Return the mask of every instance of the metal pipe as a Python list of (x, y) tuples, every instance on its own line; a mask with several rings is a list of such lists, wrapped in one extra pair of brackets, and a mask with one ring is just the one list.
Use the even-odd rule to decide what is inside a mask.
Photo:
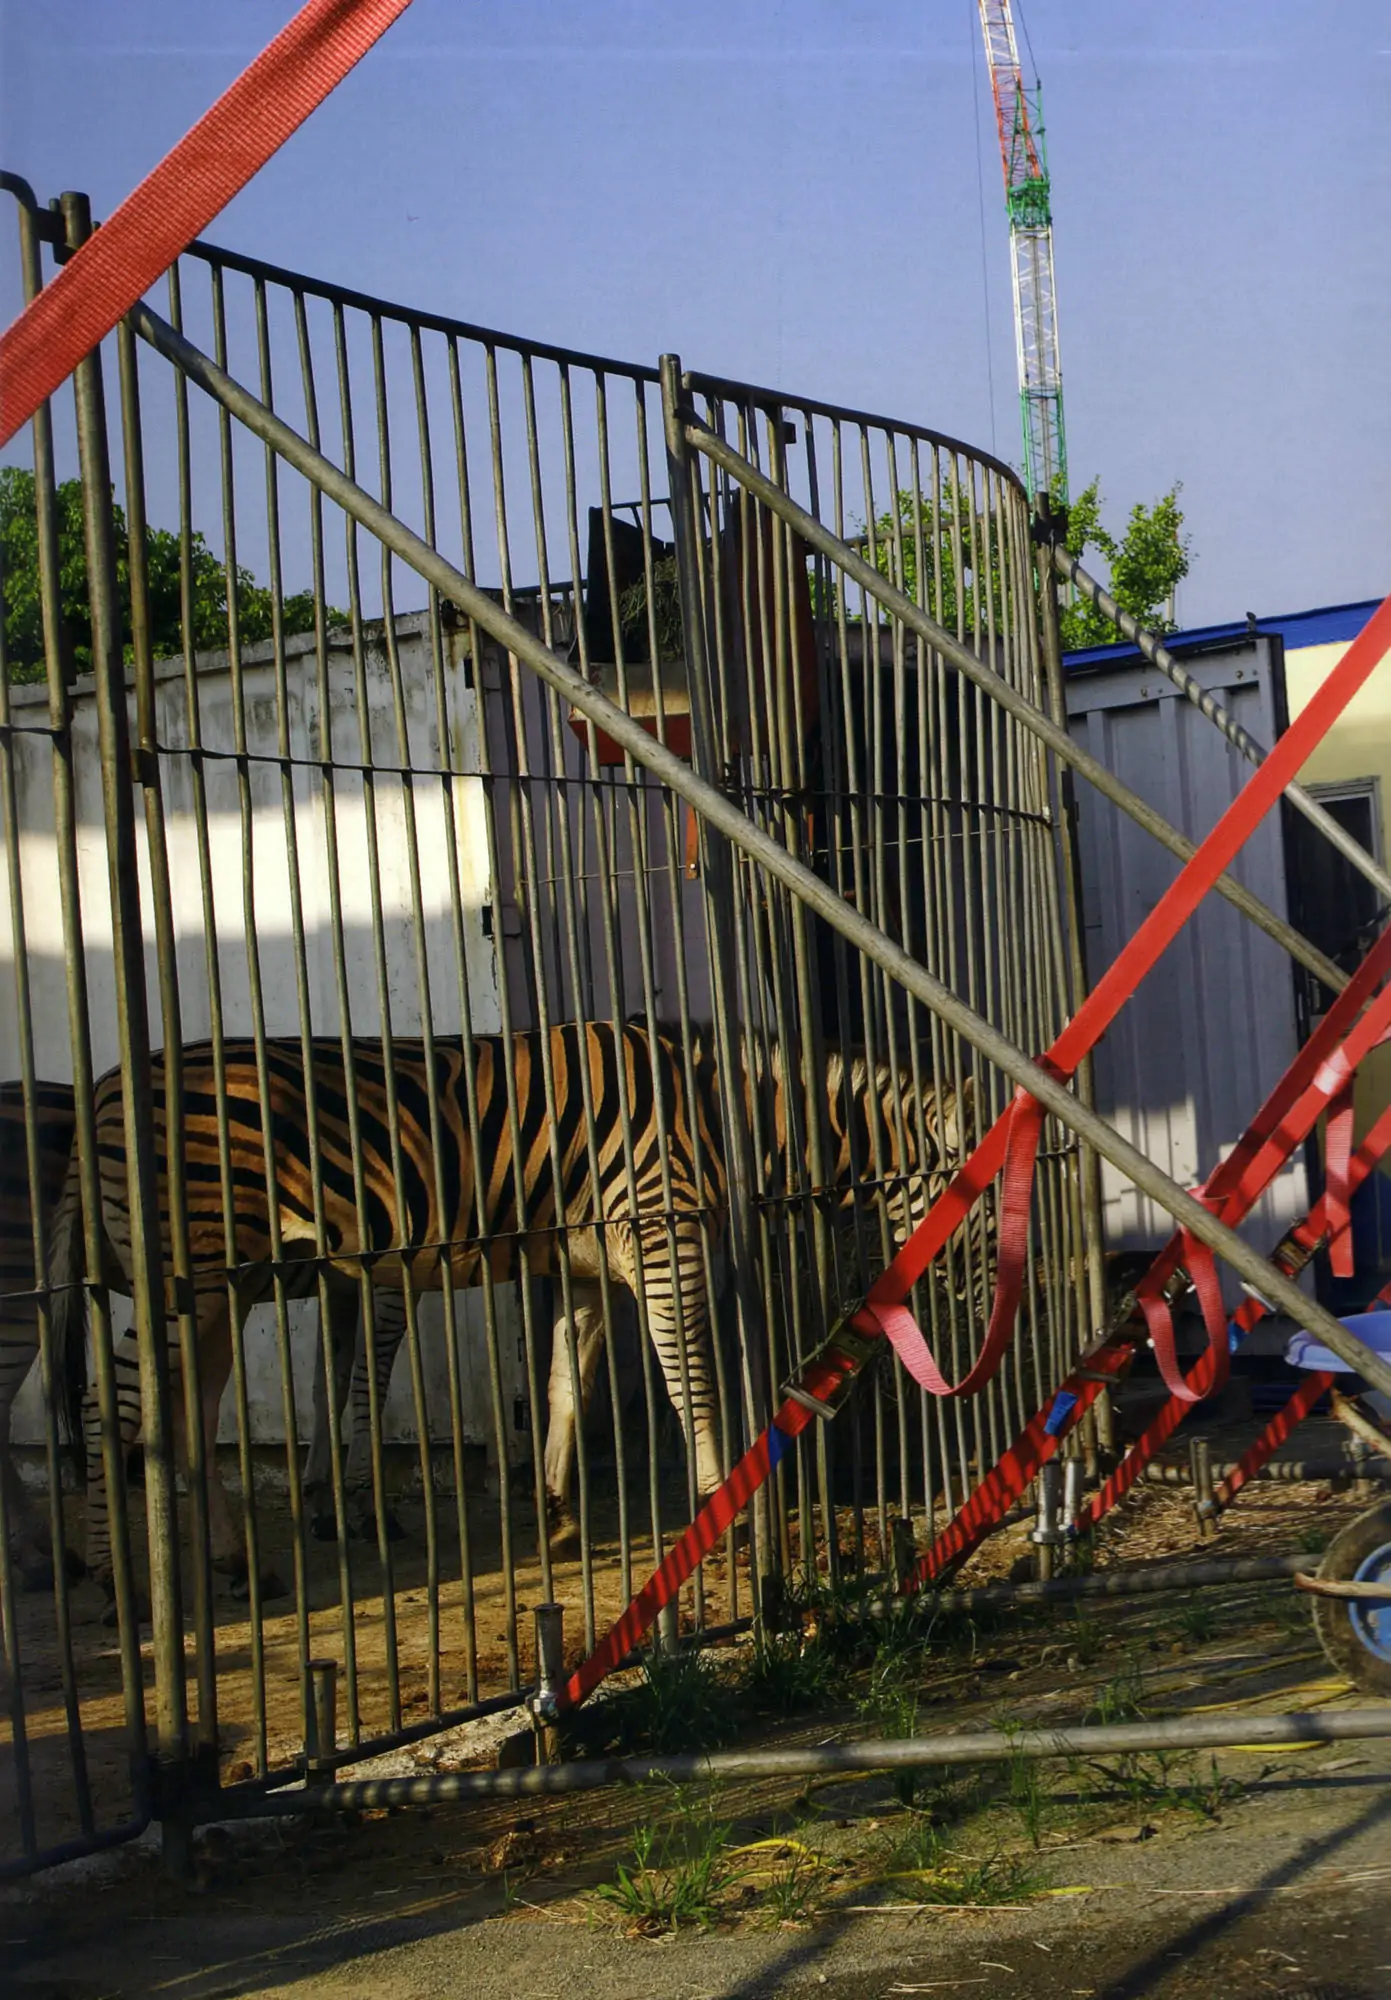
[(337, 1661), (331, 1658), (313, 1658), (306, 1662), (309, 1683), (306, 1716), (305, 1769), (308, 1782), (326, 1782), (330, 1777), (337, 1744)]
[[(684, 427), (689, 440), (770, 508), (790, 522), (810, 545), (832, 559), (845, 575), (1046, 745), (1181, 861), (1189, 860), (1197, 848), (1095, 758), (1071, 740), (1071, 736), (983, 660), (934, 620), (724, 441), (698, 421), (688, 418)], [(1347, 975), (1256, 897), (1224, 873), (1213, 887), (1336, 994), (1347, 984)]]
[[(1337, 1458), (1268, 1462), (1256, 1470), (1255, 1477), (1289, 1483), (1300, 1483), (1362, 1477), (1362, 1468), (1349, 1456)], [(1185, 1465), (1151, 1463), (1144, 1468), (1142, 1476), (1151, 1483), (1170, 1486), (1188, 1486), (1192, 1479), (1191, 1467)], [(1215, 1484), (1225, 1483), (1239, 1468), (1238, 1460), (1212, 1466)], [(1383, 1471), (1373, 1460), (1373, 1476), (1391, 1479), (1391, 1464)]]
[(1276, 1581), (1316, 1567), (1318, 1557), (1306, 1553), (1158, 1566), (1150, 1569), (1103, 1571), (1040, 1582), (1005, 1583), (936, 1592), (927, 1599), (934, 1612), (963, 1613), (981, 1609), (1031, 1605), (1076, 1599), (1142, 1596), (1222, 1585)]
[(343, 1783), (332, 1787), (283, 1791), (262, 1799), (246, 1799), (234, 1817), (289, 1816), (327, 1810), (363, 1810), (541, 1796), (666, 1781), (677, 1783), (740, 1781), (1008, 1763), (1017, 1758), (1096, 1758), (1159, 1750), (1190, 1751), (1236, 1747), (1323, 1743), (1391, 1737), (1391, 1703), (1369, 1708), (1223, 1717), (1180, 1714), (1159, 1720), (1052, 1730), (988, 1731), (772, 1750), (768, 1748), (645, 1759), (582, 1759), (561, 1765)]
[[(1103, 1120), (933, 976), (706, 781), (532, 635), (246, 390), (142, 304), (131, 310), (136, 330), (378, 539), (482, 627), (739, 847), (1071, 1130), (1083, 1138), (1271, 1302), (1383, 1393), (1391, 1394), (1391, 1363), (1373, 1352)], [(759, 475), (759, 488), (811, 538), (846, 564), (852, 554)], [(965, 657), (983, 674), (987, 671), (895, 592), (894, 609), (911, 616)], [(752, 481), (747, 463), (720, 445), (727, 458)], [(889, 591), (878, 573), (861, 564), (876, 590)], [(718, 445), (697, 426), (686, 427), (709, 445)], [(1044, 721), (1019, 697), (1041, 730)], [(989, 675), (1004, 697), (1007, 685)]]
[[(1057, 569), (1102, 611), (1136, 647), (1145, 659), (1167, 678), (1252, 764), (1260, 765), (1269, 754), (1210, 692), (1188, 673), (1154, 634), (1148, 631), (1101, 586), (1060, 543), (1052, 545), (1052, 556)], [(1284, 796), (1378, 892), (1384, 901), (1391, 902), (1391, 876), (1317, 800), (1295, 781), (1285, 787)]]

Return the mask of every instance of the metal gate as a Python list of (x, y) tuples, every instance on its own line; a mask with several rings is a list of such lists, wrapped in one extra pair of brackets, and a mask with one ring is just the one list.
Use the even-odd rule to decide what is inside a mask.
[[(522, 1700), (535, 1669), (524, 1611), (559, 1601), (586, 1653), (815, 1348), (1012, 1096), (1017, 1050), (1048, 1047), (1080, 993), (1066, 796), (1051, 749), (1181, 852), (1179, 838), (1067, 739), (1049, 591), (1038, 588), (1027, 499), (1007, 467), (934, 433), (770, 390), (519, 342), (195, 244), (169, 276), (167, 303), (139, 307), (34, 425), (34, 484), (4, 475), (33, 582), (8, 592), (0, 745), (15, 1016), (4, 1062), (23, 1170), (7, 1174), (6, 1354), (40, 1358), (36, 1494), (11, 1477), (0, 1494), (14, 1870), (127, 1836), (157, 1815), (171, 1836), (266, 1787), (345, 1767)], [(1067, 1122), (1045, 1127), (1019, 1339), (986, 1394), (934, 1401), (885, 1360), (837, 1425), (805, 1433), (755, 1500), (751, 1538), (730, 1536), (664, 1615), (668, 1644), (750, 1621), (767, 1579), (887, 1568), (895, 1518), (931, 1535), (1070, 1368), (1100, 1310), (1095, 1180)], [(983, 1344), (995, 1250), (988, 1200), (916, 1291), (915, 1315), (954, 1377)], [(27, 291), (91, 226), (80, 196), (45, 212), (11, 179)], [(67, 1480), (59, 1413), (88, 1321), (91, 1351), (86, 1491)], [(97, 1576), (42, 1578), (44, 1546), (86, 1543)], [(1284, 924), (1229, 882), (1223, 889), (1299, 955)], [(343, 1707), (328, 1741), (321, 1662), (336, 1670)], [(144, 1494), (127, 1485), (138, 1436)]]

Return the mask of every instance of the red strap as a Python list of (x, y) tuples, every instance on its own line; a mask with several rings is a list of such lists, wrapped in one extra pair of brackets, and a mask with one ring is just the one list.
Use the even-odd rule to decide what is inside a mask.
[(952, 1386), (944, 1377), (911, 1313), (902, 1305), (881, 1303), (876, 1299), (877, 1285), (851, 1325), (867, 1334), (884, 1333), (910, 1375), (923, 1388), (936, 1397), (973, 1395), (993, 1377), (1013, 1333), (1025, 1280), (1035, 1160), (1046, 1113), (1036, 1099), (1020, 1089), (1012, 1104), (1001, 1191), (997, 1252), (997, 1281), (986, 1339), (973, 1366), (960, 1383)]
[(407, 7), (411, 0), (310, 0), (0, 337), (0, 445), (7, 441), (319, 105)]
[(1179, 1365), (1172, 1317), (1167, 1299), (1150, 1272), (1136, 1292), (1159, 1369), (1172, 1397), (1189, 1405), (1223, 1387), (1230, 1370), (1230, 1348), (1225, 1310), (1213, 1252), (1185, 1229), (1181, 1233), (1182, 1257), (1200, 1305), (1208, 1340), (1209, 1372), (1202, 1387), (1192, 1387)]
[(1281, 1410), (1275, 1415), (1226, 1477), (1217, 1483), (1214, 1494), (1218, 1507), (1225, 1508), (1273, 1455), (1334, 1384), (1334, 1376), (1328, 1372), (1314, 1371), (1304, 1377)]
[(1332, 1275), (1341, 1279), (1353, 1277), (1354, 1269), (1349, 1182), (1354, 1124), (1354, 1081), (1350, 1076), (1329, 1106), (1325, 1137), (1325, 1192), (1330, 1231), (1327, 1248)]
[[(1280, 795), (1391, 647), (1391, 596), (1387, 597), (1370, 619), (1143, 922), (1047, 1052), (1047, 1064), (1060, 1079), (1070, 1077)], [(866, 1306), (899, 1305), (1003, 1165), (1017, 1107), (1010, 1104), (873, 1287)], [(1002, 1355), (984, 1350), (966, 1379), (976, 1391), (997, 1369)], [(919, 1368), (943, 1380), (934, 1362), (919, 1355)]]

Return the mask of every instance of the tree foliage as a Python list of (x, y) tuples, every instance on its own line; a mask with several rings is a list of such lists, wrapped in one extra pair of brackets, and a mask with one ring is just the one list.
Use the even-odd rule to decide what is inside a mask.
[[(0, 469), (0, 551), (5, 654), (11, 682), (41, 681), (46, 673), (39, 571), (34, 474), (11, 465)], [(65, 644), (77, 673), (91, 672), (92, 646), (81, 483), (75, 479), (59, 484), (56, 495), (60, 600)], [(181, 656), (184, 644), (181, 598), (180, 536), (166, 529), (146, 528), (145, 549), (154, 658)], [(227, 647), (229, 640), (228, 570), (196, 531), (190, 539), (193, 650)], [(235, 572), (235, 601), (242, 645), (272, 636), (272, 592), (240, 566)], [(113, 502), (123, 643), (127, 660), (131, 658), (129, 533), (122, 508)], [(304, 591), (283, 600), (283, 630), (287, 635), (314, 629), (314, 596)], [(346, 623), (342, 613), (329, 611), (330, 625)]]
[[(1102, 525), (1099, 480), (1095, 480), (1070, 504), (1066, 547), (1080, 561), (1088, 548), (1096, 547), (1109, 567), (1109, 588), (1120, 607), (1150, 629), (1162, 631), (1173, 629), (1165, 610), (1177, 585), (1190, 569), (1190, 540), (1181, 533), (1184, 516), (1178, 504), (1178, 484), (1149, 507), (1133, 505), (1124, 533), (1117, 539)], [(1112, 623), (1095, 605), (1080, 596), (1063, 610), (1061, 620), (1063, 648), (1070, 651), (1113, 643), (1121, 637)]]

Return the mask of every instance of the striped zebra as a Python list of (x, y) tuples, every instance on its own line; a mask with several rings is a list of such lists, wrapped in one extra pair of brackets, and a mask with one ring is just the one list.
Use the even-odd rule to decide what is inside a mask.
[[(380, 1042), (353, 1042), (351, 1086), (339, 1040), (310, 1044), (328, 1265), (350, 1281), (368, 1256), (376, 1290), (476, 1283), (486, 1265), (499, 1280), (514, 1276), (522, 1249), (532, 1272), (559, 1274), (561, 1234), (568, 1246), (582, 1410), (603, 1342), (597, 1283), (601, 1271), (645, 1300), (649, 1335), (694, 1461), (697, 1490), (707, 1496), (722, 1479), (708, 1338), (704, 1227), (718, 1235), (725, 1188), (714, 1061), (707, 1039), (696, 1037), (691, 1095), (679, 1039), (632, 1024), (589, 1022), (472, 1041), (472, 1068), (458, 1038), (435, 1042), (433, 1080), (421, 1042), (393, 1042), (398, 1143), (404, 1166), (404, 1211), (398, 1210), (386, 1066)], [(263, 1134), (259, 1080), (252, 1045), (227, 1050), (226, 1083), (236, 1205), (232, 1243), (225, 1241), (212, 1051), (200, 1046), (183, 1052), (185, 1159), (204, 1407), (209, 1444), (232, 1353), (226, 1270), (238, 1268), (237, 1312), (269, 1294), (272, 1231), (265, 1162), (269, 1137), (275, 1217), (287, 1260), (316, 1255), (303, 1048), (297, 1041), (266, 1048), (271, 1132)], [(888, 1206), (899, 1230), (916, 1222), (953, 1167), (963, 1138), (952, 1093), (922, 1104), (922, 1142), (910, 1077), (839, 1052), (828, 1057), (825, 1079), (833, 1187), (844, 1207), (856, 1199), (851, 1166), (874, 1158), (871, 1126), (877, 1127), (887, 1172), (898, 1179)], [(106, 1254), (118, 1285), (130, 1269), (120, 1073), (111, 1073), (96, 1089)], [(573, 1532), (569, 1498), (577, 1426), (567, 1342), (554, 1343), (544, 1472), (549, 1514), (561, 1542)], [(773, 1100), (768, 1173), (784, 1173), (792, 1123), (780, 1054), (760, 1048), (743, 1060), (745, 1096)], [(215, 1478), (209, 1496), (214, 1559), (234, 1571), (244, 1560), (226, 1496)], [(79, 1203), (71, 1176), (54, 1229), (54, 1277), (70, 1266)], [(152, 1080), (157, 1157), (162, 1156), (166, 1109), (162, 1060), (155, 1058)], [(281, 1264), (290, 1294), (316, 1289), (313, 1265)], [(592, 1172), (585, 1115), (586, 1075), (597, 1135), (597, 1176)], [(439, 1180), (430, 1138), (431, 1082), (440, 1120)], [(89, 1559), (99, 1575), (110, 1560), (89, 1522)], [(620, 1108), (625, 1097), (632, 1117), (632, 1192)], [(515, 1098), (521, 1154), (514, 1158), (508, 1079)], [(545, 1081), (550, 1068), (558, 1117), (552, 1131)], [(359, 1136), (356, 1162), (348, 1112), (350, 1087)], [(168, 1242), (167, 1188), (161, 1180), (162, 1227)], [(477, 1152), (471, 1134), (470, 1105), (478, 1116)], [(360, 1219), (355, 1166), (366, 1192)]]
[[(50, 1536), (13, 1464), (10, 1439), (13, 1404), (39, 1353), (39, 1325), (33, 1212), (23, 1085), (0, 1081), (0, 1463), (12, 1560), (24, 1589), (42, 1589), (52, 1582)], [(369, 1394), (358, 1288), (335, 1279), (329, 1299), (341, 1309), (330, 1325), (340, 1415), (351, 1393), (352, 1429), (343, 1467), (350, 1533), (365, 1534), (374, 1526), (363, 1505), (371, 1484)], [(75, 1111), (72, 1085), (40, 1080), (34, 1087), (34, 1123), (42, 1226), (49, 1238), (73, 1153)], [(331, 1497), (329, 1424), (321, 1353), (315, 1369), (313, 1423), (305, 1480), (306, 1494), (319, 1507), (314, 1524), (319, 1534), (336, 1534)], [(138, 1351), (133, 1335), (126, 1332), (112, 1349), (115, 1395), (122, 1446), (127, 1450), (137, 1442), (142, 1422)], [(81, 1398), (74, 1436), (80, 1435), (87, 1460), (89, 1509), (105, 1516), (100, 1408), (94, 1387)], [(383, 1293), (374, 1308), (377, 1385), (384, 1399), (406, 1323), (400, 1293)], [(55, 1384), (71, 1424), (72, 1384)], [(170, 1342), (170, 1367), (177, 1376), (179, 1350)], [(80, 1233), (75, 1248), (81, 1277)]]

